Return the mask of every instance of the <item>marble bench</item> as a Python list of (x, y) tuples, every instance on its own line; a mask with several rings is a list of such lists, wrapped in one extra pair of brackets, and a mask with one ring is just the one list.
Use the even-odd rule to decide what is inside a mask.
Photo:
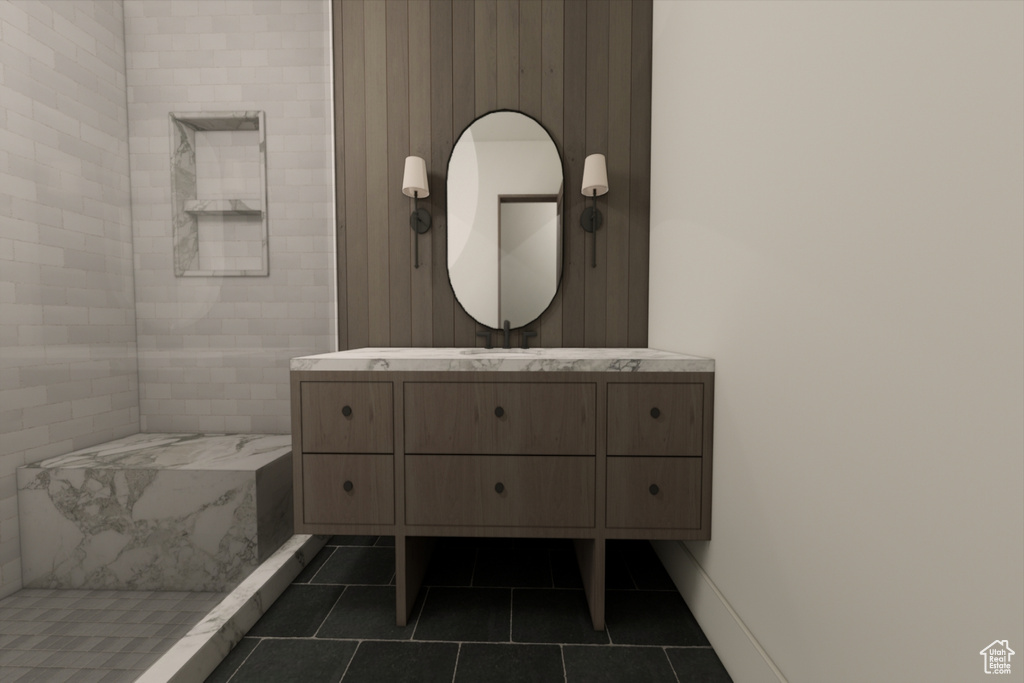
[(293, 534), (291, 439), (290, 435), (257, 435), (138, 434), (18, 468), (17, 481), (23, 580), (25, 588), (66, 588), (211, 591), (231, 591)]

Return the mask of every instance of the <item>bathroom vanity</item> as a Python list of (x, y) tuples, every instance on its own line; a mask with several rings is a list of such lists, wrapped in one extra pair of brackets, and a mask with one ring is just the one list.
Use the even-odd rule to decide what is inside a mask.
[(714, 360), (648, 349), (502, 349), (368, 348), (292, 359), (291, 378), (295, 521), (297, 533), (395, 535), (397, 624), (405, 625), (428, 563), (435, 536), (551, 537), (573, 539), (595, 629), (604, 629), (605, 539), (710, 539)]

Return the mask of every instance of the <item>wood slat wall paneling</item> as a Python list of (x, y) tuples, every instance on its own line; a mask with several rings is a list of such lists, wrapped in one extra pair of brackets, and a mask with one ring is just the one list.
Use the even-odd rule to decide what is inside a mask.
[[(478, 116), (497, 108), (497, 0), (475, 0), (474, 64), (475, 68), (475, 115)], [(468, 122), (457, 128), (461, 131)]]
[(369, 263), (368, 282), (370, 296), (369, 315), (369, 346), (390, 346), (390, 243), (388, 162), (387, 59), (386, 3), (371, 1), (364, 4), (365, 54), (364, 58), (365, 76), (366, 120), (367, 238)]
[(407, 219), (412, 203), (402, 192), (388, 191), (397, 184), (400, 189), (404, 172), (404, 162), (410, 151), (409, 32), (409, 0), (388, 0), (385, 4), (387, 45), (386, 78), (388, 184), (383, 188), (389, 203), (388, 223), (389, 241), (389, 301), (390, 334), (383, 346), (411, 346), (412, 308), (411, 278), (414, 268), (408, 267), (413, 261), (413, 234)]
[[(431, 87), (430, 93), (431, 111), (431, 162), (427, 172), (434, 191), (431, 195), (432, 227), (430, 235), (432, 260), (431, 293), (433, 302), (432, 317), (432, 339), (426, 346), (449, 347), (454, 346), (454, 295), (447, 274), (446, 220), (447, 192), (445, 186), (448, 160), (453, 144), (453, 77), (455, 73), (453, 68), (454, 30), (466, 28), (455, 21), (452, 0), (433, 0), (430, 4), (430, 51)], [(467, 3), (458, 3), (461, 7)]]
[[(585, 155), (599, 153), (607, 156), (608, 149), (609, 73), (609, 9), (608, 0), (589, 0), (587, 15), (586, 100), (587, 107)], [(595, 235), (587, 235), (588, 239), (596, 239), (597, 256), (600, 267), (590, 267), (592, 244), (588, 249), (585, 277), (585, 347), (606, 347), (607, 315), (607, 276), (608, 260), (607, 237), (610, 231), (628, 229), (627, 225), (613, 225), (609, 222), (608, 201), (610, 196), (606, 194), (598, 199), (598, 206), (604, 216), (604, 224)]]
[(583, 167), (586, 154), (586, 127), (587, 115), (586, 81), (587, 3), (571, 1), (564, 4), (564, 74), (563, 78), (564, 106), (564, 135), (562, 153), (565, 166), (565, 204), (566, 208), (563, 239), (564, 253), (562, 282), (563, 306), (562, 312), (563, 347), (585, 347), (585, 269), (590, 267), (587, 241), (578, 221), (584, 207), (581, 189)]
[(607, 269), (606, 291), (607, 313), (606, 344), (610, 347), (628, 347), (629, 236), (630, 228), (629, 204), (631, 184), (630, 152), (631, 78), (631, 40), (632, 13), (629, 3), (611, 2), (609, 15), (608, 144), (607, 158), (610, 187), (616, 189), (606, 194), (607, 222), (605, 238)]
[[(475, 346), (484, 343), (475, 333), (482, 329), (458, 304), (447, 277), (446, 184), (448, 158), (456, 137), (478, 116), (499, 108), (518, 109), (538, 119), (553, 136), (564, 161), (563, 272), (561, 286), (548, 310), (530, 328), (539, 334), (531, 343), (546, 346), (646, 346), (647, 338), (652, 0), (385, 0), (334, 0), (334, 35), (338, 233), (339, 349), (367, 346)], [(586, 203), (579, 190), (585, 156), (594, 152), (607, 155), (611, 192), (598, 200), (606, 222), (598, 234), (598, 268), (590, 269), (590, 248), (578, 220)], [(405, 157), (411, 153), (427, 160), (432, 195), (421, 204), (432, 212), (432, 231), (420, 239), (420, 269), (413, 268), (413, 234), (407, 223), (412, 203), (400, 192)]]
[(344, 110), (344, 154), (336, 163), (344, 165), (345, 205), (339, 208), (346, 228), (344, 254), (347, 271), (347, 300), (339, 299), (339, 306), (347, 306), (349, 349), (369, 346), (369, 318), (370, 292), (368, 282), (369, 258), (367, 240), (366, 129), (364, 54), (364, 3), (359, 0), (335, 4), (335, 11), (342, 16), (343, 52), (343, 88), (341, 101), (337, 102), (336, 108)]
[[(408, 25), (409, 49), (409, 154), (423, 158), (428, 163), (428, 169), (436, 169), (433, 163), (431, 139), (431, 7), (429, 3), (414, 1), (409, 3)], [(419, 237), (419, 250), (420, 268), (411, 270), (411, 345), (419, 347), (432, 346), (433, 309), (432, 283), (434, 235), (438, 234), (436, 223), (440, 213), (434, 205), (437, 197), (445, 195), (441, 182), (434, 173), (429, 179), (430, 196), (420, 204), (431, 213), (433, 230)], [(413, 237), (412, 230), (407, 227), (407, 236)], [(398, 223), (403, 223), (400, 216), (395, 219)]]
[(497, 69), (497, 109), (519, 109), (520, 53), (520, 23), (519, 19), (520, 9), (520, 0), (505, 0), (497, 5), (496, 43)]
[[(540, 118), (555, 141), (565, 161), (563, 126), (564, 5), (563, 0), (544, 0), (541, 10), (542, 31), (541, 44), (541, 113)], [(563, 289), (560, 285), (549, 308), (540, 318), (539, 343), (552, 347), (562, 347)], [(563, 235), (572, 225), (567, 211), (562, 211)], [(564, 244), (563, 240), (563, 281), (565, 276)], [(563, 185), (563, 198), (568, 186)]]
[[(336, 261), (337, 266), (336, 281), (338, 304), (338, 337), (340, 349), (349, 349), (348, 308), (345, 304), (348, 300), (348, 265), (346, 261), (347, 250), (345, 246), (347, 242), (345, 211), (346, 202), (345, 197), (346, 182), (344, 108), (342, 98), (336, 96), (333, 109), (334, 121), (336, 172), (335, 182), (336, 204)], [(334, 64), (339, 65), (343, 64), (344, 38), (341, 7), (332, 6), (332, 54)], [(344, 94), (344, 76), (343, 69), (337, 68), (334, 74), (334, 86), (337, 94)]]
[(542, 0), (519, 0), (519, 44), (517, 48), (518, 53), (519, 89), (518, 109), (539, 120), (543, 120), (542, 103)]
[(648, 338), (648, 297), (649, 263), (651, 122), (652, 2), (634, 2), (632, 8), (632, 86), (630, 130), (631, 139), (630, 231), (629, 330), (629, 346), (646, 347)]

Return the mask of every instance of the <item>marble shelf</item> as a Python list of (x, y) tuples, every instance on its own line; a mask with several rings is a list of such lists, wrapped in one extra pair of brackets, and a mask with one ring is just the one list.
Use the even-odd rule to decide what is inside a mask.
[(518, 349), (446, 348), (363, 348), (352, 350), (293, 358), (290, 364), (290, 370), (319, 371), (502, 371), (583, 372), (714, 372), (715, 364), (713, 359), (646, 348), (542, 348)]
[(24, 587), (154, 590), (230, 591), (293, 534), (291, 439), (290, 435), (259, 435), (139, 434), (17, 468), (17, 485)]
[[(264, 111), (169, 113), (169, 123), (174, 271), (176, 277), (257, 277), (269, 275), (268, 225), (266, 179), (266, 129)], [(248, 151), (233, 153), (231, 164), (198, 163), (203, 151), (215, 139), (223, 141), (225, 137), (232, 143), (222, 149), (240, 148)], [(259, 195), (249, 199), (229, 198), (199, 199), (219, 195), (225, 181), (255, 184)], [(236, 250), (241, 245), (260, 254), (259, 262), (246, 260), (245, 267), (237, 267), (220, 253), (229, 246)], [(245, 171), (250, 167), (238, 160), (248, 161), (250, 152), (258, 169), (258, 177), (250, 177)], [(224, 225), (241, 218), (247, 227), (241, 233), (236, 225)], [(219, 177), (224, 172), (242, 174), (237, 177)], [(256, 191), (250, 186), (242, 194)]]
[(256, 204), (262, 200), (236, 199), (220, 199), (216, 200), (185, 200), (184, 209), (186, 213), (197, 215), (233, 215), (262, 216), (263, 210), (258, 207), (250, 206), (255, 200)]

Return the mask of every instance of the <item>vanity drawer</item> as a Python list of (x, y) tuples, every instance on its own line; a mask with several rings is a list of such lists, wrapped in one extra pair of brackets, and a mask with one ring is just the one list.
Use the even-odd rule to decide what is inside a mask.
[(491, 383), (406, 382), (405, 386), (405, 449), (407, 453), (440, 454), (594, 455), (595, 451), (596, 384), (590, 383)]
[(701, 527), (701, 475), (702, 459), (694, 457), (669, 458), (663, 457), (608, 457), (607, 462), (607, 492), (606, 523), (609, 528), (691, 529)]
[(301, 410), (302, 448), (304, 453), (393, 453), (393, 391), (391, 382), (301, 382)]
[(362, 454), (304, 454), (303, 459), (303, 522), (308, 523), (355, 524), (394, 524), (394, 460), (392, 455)]
[(590, 457), (488, 456), (420, 455), (406, 457), (406, 521), (408, 525), (467, 526), (594, 527), (595, 460)]
[(690, 456), (702, 456), (703, 426), (703, 383), (608, 383), (607, 425), (607, 454), (615, 455), (653, 456), (657, 455)]

